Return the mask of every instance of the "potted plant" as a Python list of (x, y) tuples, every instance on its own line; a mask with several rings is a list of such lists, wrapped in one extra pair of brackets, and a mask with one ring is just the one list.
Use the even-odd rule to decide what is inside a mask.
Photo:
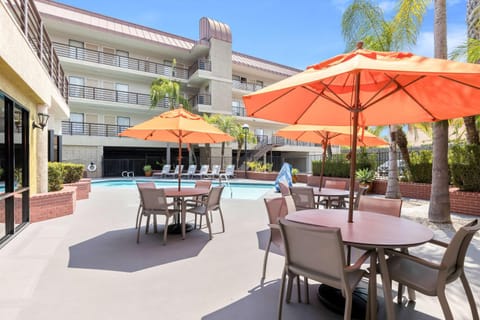
[(143, 169), (145, 176), (151, 176), (152, 174), (152, 166), (148, 164), (144, 165)]
[(297, 181), (297, 176), (299, 172), (300, 171), (296, 168), (292, 168), (291, 172), (292, 176), (292, 183), (296, 183)]
[(367, 192), (369, 192), (372, 188), (372, 184), (375, 179), (375, 171), (371, 170), (367, 168), (362, 168), (364, 169), (358, 169), (356, 172), (356, 177), (358, 181), (360, 186), (364, 186), (368, 187)]

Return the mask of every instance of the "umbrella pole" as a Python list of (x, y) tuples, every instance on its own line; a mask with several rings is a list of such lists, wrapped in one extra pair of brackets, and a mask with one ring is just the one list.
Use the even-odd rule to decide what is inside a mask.
[(323, 147), (322, 163), (320, 177), (319, 190), (321, 190), (323, 183), (324, 168), (326, 159), (326, 154), (327, 144), (324, 140)]
[(182, 141), (180, 137), (179, 142), (179, 146), (178, 163), (179, 167), (178, 178), (178, 191), (182, 190), (181, 189), (181, 164), (182, 154), (181, 156), (182, 148)]
[(355, 77), (355, 92), (353, 113), (353, 123), (352, 142), (350, 170), (350, 180), (349, 199), (348, 218), (348, 222), (351, 223), (353, 222), (353, 206), (355, 182), (356, 160), (357, 136), (358, 119), (360, 110), (360, 104), (359, 100), (360, 90), (360, 72), (358, 72)]

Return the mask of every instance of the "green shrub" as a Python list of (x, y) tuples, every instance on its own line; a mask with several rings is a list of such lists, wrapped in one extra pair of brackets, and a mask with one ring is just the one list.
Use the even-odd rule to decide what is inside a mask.
[(83, 175), (84, 169), (84, 165), (80, 164), (68, 163), (61, 163), (63, 166), (63, 183), (74, 183), (80, 181)]
[(324, 172), (324, 176), (331, 177), (350, 177), (350, 162), (343, 157), (337, 157), (332, 159), (326, 160), (325, 165)]
[(63, 164), (58, 162), (49, 162), (48, 165), (48, 190), (49, 192), (62, 190), (63, 186), (63, 176), (64, 172), (63, 168)]
[(377, 167), (376, 154), (368, 154), (365, 147), (361, 147), (357, 153), (356, 164), (356, 168), (359, 169), (364, 169), (373, 170)]
[(410, 167), (407, 173), (408, 179), (409, 181), (421, 183), (431, 183), (432, 179), (432, 150), (423, 150), (410, 153)]
[(250, 161), (246, 163), (249, 169), (250, 170), (256, 172), (271, 172), (273, 167), (273, 164), (271, 163), (265, 163), (258, 161)]
[(452, 179), (452, 183), (461, 190), (466, 191), (480, 191), (480, 146), (474, 145), (455, 145), (450, 148), (449, 158), (451, 175)]

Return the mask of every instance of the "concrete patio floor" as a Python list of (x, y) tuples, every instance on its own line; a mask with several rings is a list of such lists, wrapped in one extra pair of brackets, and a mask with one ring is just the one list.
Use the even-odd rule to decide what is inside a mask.
[[(222, 233), (218, 218), (214, 216), (214, 239), (209, 241), (206, 229), (191, 231), (183, 241), (179, 235), (169, 235), (167, 246), (162, 245), (161, 234), (140, 234), (140, 244), (136, 244), (134, 223), (138, 202), (138, 191), (119, 188), (93, 188), (88, 200), (77, 201), (76, 212), (72, 215), (30, 225), (12, 241), (0, 250), (0, 320), (126, 319), (154, 318), (163, 319), (276, 319), (278, 295), (283, 258), (280, 254), (270, 254), (266, 282), (263, 286), (259, 286), (265, 245), (268, 238), (267, 220), (262, 196), (257, 200), (222, 199), (227, 232)], [(294, 294), (291, 304), (285, 306), (283, 319), (344, 319), (325, 308), (315, 297), (316, 284), (310, 286), (310, 304), (298, 303)], [(417, 293), (416, 305), (395, 305), (398, 319), (443, 319), (437, 298), (427, 297)], [(466, 271), (475, 297), (480, 294), (480, 240), (478, 234), (470, 246), (466, 263)], [(447, 295), (456, 319), (471, 319), (470, 311), (461, 285), (459, 280), (447, 288)], [(406, 201), (402, 212), (404, 216), (419, 219), (427, 215), (428, 203), (419, 201)], [(425, 257), (440, 257), (443, 251), (428, 245), (410, 251)], [(435, 228), (436, 238), (447, 240), (454, 232), (453, 228)], [(384, 319), (383, 300), (379, 286), (379, 319)], [(454, 226), (473, 218), (454, 215)], [(279, 196), (270, 192), (266, 197)], [(158, 223), (164, 224), (163, 216)]]

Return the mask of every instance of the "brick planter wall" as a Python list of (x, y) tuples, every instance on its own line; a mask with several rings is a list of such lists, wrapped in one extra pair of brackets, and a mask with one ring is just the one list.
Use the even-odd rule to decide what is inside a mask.
[(450, 191), (450, 198), (451, 212), (453, 212), (473, 215), (480, 216), (480, 193), (476, 192), (470, 192), (460, 191), (456, 188), (452, 188)]
[(30, 198), (30, 222), (36, 222), (71, 214), (75, 211), (76, 205), (76, 193), (77, 187), (69, 186), (64, 186), (64, 188), (60, 191), (38, 194), (32, 195)]
[[(400, 192), (403, 197), (426, 200), (430, 200), (431, 189), (431, 185), (429, 184), (409, 182), (400, 182)], [(378, 194), (385, 194), (387, 187), (387, 180), (375, 180), (373, 184), (373, 188), (372, 192)]]
[(69, 184), (64, 184), (64, 186), (75, 187), (78, 189), (76, 191), (77, 195), (77, 200), (89, 199), (89, 193), (91, 189), (91, 179), (82, 179), (78, 182)]

